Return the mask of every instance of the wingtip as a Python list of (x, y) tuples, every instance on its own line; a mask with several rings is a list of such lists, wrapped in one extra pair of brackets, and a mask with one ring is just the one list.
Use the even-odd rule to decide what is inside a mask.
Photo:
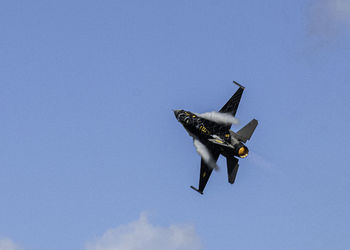
[(203, 192), (202, 192), (193, 186), (190, 186), (192, 189), (196, 191), (202, 195), (203, 195)]
[(235, 81), (232, 82), (240, 87), (240, 88), (244, 89), (246, 88), (237, 82)]

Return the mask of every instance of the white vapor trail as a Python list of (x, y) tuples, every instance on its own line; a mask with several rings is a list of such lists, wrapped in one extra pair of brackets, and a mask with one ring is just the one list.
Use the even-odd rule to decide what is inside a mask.
[(227, 125), (234, 124), (238, 124), (239, 122), (239, 120), (235, 118), (235, 117), (228, 113), (222, 113), (214, 111), (210, 112), (208, 112), (200, 114), (197, 114), (197, 116), (208, 120)]
[(217, 170), (219, 169), (211, 154), (205, 145), (200, 142), (199, 140), (194, 138), (193, 141), (194, 147), (195, 145), (196, 150), (201, 157), (208, 165), (210, 167), (213, 169)]

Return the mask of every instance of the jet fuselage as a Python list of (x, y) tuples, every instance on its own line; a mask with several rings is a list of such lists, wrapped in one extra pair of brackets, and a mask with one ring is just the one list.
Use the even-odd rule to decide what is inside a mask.
[(206, 119), (198, 116), (198, 115), (189, 111), (181, 110), (175, 110), (174, 113), (177, 120), (181, 123), (191, 136), (196, 138), (202, 142), (205, 146), (215, 149), (219, 153), (225, 156), (237, 156), (244, 159), (248, 154), (248, 148), (241, 142), (234, 137), (234, 133), (229, 129), (231, 125), (225, 124), (220, 124)]

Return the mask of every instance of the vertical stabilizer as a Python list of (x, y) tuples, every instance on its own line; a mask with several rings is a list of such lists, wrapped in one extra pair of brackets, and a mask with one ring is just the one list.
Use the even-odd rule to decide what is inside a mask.
[(255, 130), (258, 124), (258, 121), (255, 119), (254, 119), (251, 121), (236, 133), (237, 137), (237, 139), (245, 143), (246, 141), (250, 139)]

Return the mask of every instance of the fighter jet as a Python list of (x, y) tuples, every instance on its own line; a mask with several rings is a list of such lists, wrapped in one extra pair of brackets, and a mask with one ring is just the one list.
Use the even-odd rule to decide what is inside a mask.
[(230, 130), (232, 124), (236, 120), (230, 119), (235, 117), (243, 92), (245, 88), (234, 80), (234, 82), (239, 88), (222, 108), (217, 113), (210, 113), (198, 114), (183, 110), (174, 110), (175, 117), (183, 126), (193, 139), (194, 145), (201, 157), (201, 163), (199, 185), (198, 189), (192, 186), (191, 188), (202, 194), (213, 170), (214, 169), (218, 169), (216, 162), (220, 154), (226, 157), (227, 161), (228, 183), (234, 184), (239, 166), (238, 162), (238, 158), (244, 158), (248, 156), (249, 149), (244, 145), (251, 137), (258, 124), (256, 119), (251, 120), (248, 124), (236, 132)]

